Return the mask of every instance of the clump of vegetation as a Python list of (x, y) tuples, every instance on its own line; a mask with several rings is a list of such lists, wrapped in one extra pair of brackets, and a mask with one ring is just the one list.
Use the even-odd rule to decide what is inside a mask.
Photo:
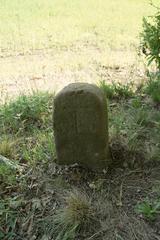
[(105, 95), (108, 99), (121, 99), (119, 98), (125, 99), (129, 98), (133, 96), (133, 92), (131, 84), (125, 84), (125, 85), (120, 83), (116, 83), (108, 84), (104, 81), (100, 81), (99, 87), (100, 85), (100, 87), (103, 91)]
[(12, 158), (12, 155), (14, 158), (15, 151), (14, 147), (15, 143), (14, 141), (8, 138), (5, 138), (1, 140), (0, 145), (0, 155), (4, 156), (5, 157)]
[(146, 219), (147, 217), (147, 219), (152, 221), (156, 219), (157, 216), (160, 212), (160, 200), (153, 201), (149, 201), (148, 199), (144, 201), (145, 202), (139, 203), (136, 207), (136, 211), (139, 213), (143, 214)]
[(145, 89), (145, 92), (152, 98), (154, 102), (159, 103), (160, 103), (160, 75), (158, 74), (154, 75), (156, 76), (150, 74), (150, 78)]
[[(55, 239), (65, 239), (64, 236), (72, 233), (72, 236), (74, 231), (86, 230), (93, 222), (95, 219), (95, 209), (93, 209), (92, 203), (90, 198), (85, 194), (81, 192), (75, 191), (73, 191), (68, 193), (68, 195), (65, 199), (66, 206), (58, 212), (58, 213), (55, 219), (56, 223), (57, 225), (58, 223), (59, 231), (60, 231), (58, 235), (59, 237)], [(60, 238), (60, 236), (62, 237), (64, 238)]]
[(9, 103), (3, 106), (1, 106), (0, 111), (0, 128), (5, 132), (10, 132), (15, 133), (22, 132), (28, 130), (32, 130), (33, 126), (35, 126), (38, 128), (43, 128), (46, 123), (48, 123), (48, 119), (50, 115), (51, 110), (51, 106), (52, 96), (47, 93), (36, 93), (36, 94), (29, 96), (24, 96), (26, 95), (21, 96), (14, 102)]
[(154, 61), (159, 72), (160, 70), (160, 8), (156, 6), (153, 7), (155, 7), (157, 11), (156, 11), (155, 15), (151, 16), (147, 18), (143, 18), (143, 31), (141, 34), (141, 45), (142, 51), (145, 55), (147, 59), (149, 65)]
[(94, 216), (94, 211), (91, 204), (91, 199), (85, 194), (81, 192), (75, 191), (74, 192), (70, 192), (68, 196), (65, 198), (66, 202), (66, 207), (62, 212), (64, 222), (68, 224), (81, 226), (84, 224), (90, 224)]
[(101, 89), (102, 89), (104, 93), (107, 98), (112, 99), (114, 97), (115, 91), (114, 90), (114, 86), (110, 84), (108, 84), (104, 81), (100, 81), (100, 84), (99, 85)]
[(141, 34), (141, 46), (140, 44), (141, 49), (147, 60), (148, 67), (152, 62), (154, 67), (156, 67), (156, 72), (154, 73), (150, 71), (152, 70), (148, 70), (149, 82), (148, 80), (147, 85), (145, 88), (145, 92), (152, 98), (154, 102), (159, 103), (160, 103), (160, 9), (157, 5), (156, 7), (151, 1), (151, 5), (156, 9), (156, 13), (153, 15), (146, 18), (143, 18), (143, 30)]
[(1, 190), (5, 189), (6, 186), (14, 186), (16, 183), (16, 171), (8, 166), (1, 164), (0, 165), (0, 180)]
[(93, 207), (93, 203), (91, 198), (85, 193), (84, 192), (73, 189), (65, 193), (62, 198), (64, 200), (63, 205), (62, 207), (57, 210), (54, 214), (54, 216), (51, 215), (50, 217), (45, 219), (42, 224), (43, 232), (47, 236), (49, 236), (57, 240), (74, 240), (76, 236), (79, 232), (87, 234), (87, 230), (88, 232), (93, 226), (96, 220), (95, 215), (96, 217), (96, 210), (98, 210)]

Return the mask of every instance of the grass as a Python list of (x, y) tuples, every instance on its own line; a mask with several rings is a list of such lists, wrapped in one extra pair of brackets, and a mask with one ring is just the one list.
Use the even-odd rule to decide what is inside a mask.
[(0, 28), (0, 45), (1, 53), (6, 52), (21, 52), (23, 53), (37, 49), (56, 48), (65, 46), (68, 47), (79, 42), (84, 43), (89, 41), (101, 46), (107, 45), (112, 48), (129, 48), (137, 44), (137, 39), (136, 41), (137, 34), (140, 30), (142, 16), (147, 15), (152, 11), (146, 0), (135, 1), (121, 0), (121, 3), (117, 0), (104, 2), (105, 1), (96, 1), (91, 0), (87, 1), (71, 1), (62, 0), (60, 3), (58, 0), (54, 1), (49, 0), (45, 2), (41, 0), (27, 1), (20, 2), (17, 0), (12, 1), (6, 0), (8, 1), (1, 0), (1, 11), (0, 15), (1, 19)]
[(94, 212), (92, 208), (91, 201), (87, 195), (80, 193), (76, 191), (71, 191), (73, 192), (69, 193), (65, 200), (66, 200), (66, 208), (64, 209), (62, 214), (63, 216), (62, 218), (65, 224), (77, 225), (79, 227), (84, 224), (90, 224), (91, 220), (92, 221), (94, 214)]
[[(0, 205), (0, 209), (1, 221), (0, 219), (1, 226), (5, 225), (7, 226), (6, 231), (8, 240), (9, 239), (14, 239), (15, 236), (16, 238), (16, 234), (14, 233), (17, 219), (17, 215), (18, 215), (16, 211), (12, 209), (12, 210), (10, 209), (8, 201), (4, 200), (6, 201), (1, 200)], [(6, 238), (6, 234), (1, 229), (0, 231), (0, 239), (4, 239)]]
[[(81, 239), (92, 240), (96, 239), (109, 240), (133, 240), (137, 239), (148, 240), (153, 239), (153, 234), (158, 240), (159, 224), (159, 191), (160, 121), (159, 104), (154, 104), (159, 102), (159, 82), (149, 82), (144, 91), (133, 89), (132, 81), (136, 82), (136, 76), (132, 73), (139, 68), (140, 64), (135, 54), (139, 45), (139, 35), (142, 25), (142, 17), (148, 15), (154, 11), (146, 0), (83, 1), (49, 0), (45, 2), (41, 0), (25, 1), (13, 0), (0, 0), (0, 48), (1, 64), (0, 77), (2, 85), (0, 98), (4, 101), (11, 86), (25, 93), (31, 88), (32, 95), (21, 95), (15, 100), (0, 106), (0, 153), (21, 166), (20, 170), (13, 170), (4, 165), (0, 165), (0, 239), (9, 240), (17, 239), (64, 240)], [(109, 141), (113, 164), (107, 173), (96, 173), (77, 167), (61, 167), (55, 164), (56, 157), (52, 121), (52, 107), (54, 94), (34, 92), (33, 90), (44, 89), (47, 84), (50, 90), (55, 89), (52, 84), (56, 81), (57, 86), (64, 84), (64, 79), (71, 81), (101, 81), (100, 86), (109, 100)]]
[[(108, 103), (109, 109), (109, 131), (110, 139), (109, 143), (113, 161), (113, 164), (107, 174), (97, 174), (77, 167), (65, 168), (57, 166), (54, 161), (56, 157), (54, 143), (52, 120), (52, 107), (54, 95), (46, 93), (35, 93), (30, 96), (21, 96), (14, 101), (0, 107), (0, 114), (2, 127), (0, 129), (1, 138), (0, 153), (19, 163), (22, 167), (20, 171), (14, 171), (3, 165), (0, 166), (0, 179), (2, 198), (0, 201), (1, 210), (0, 208), (1, 222), (0, 233), (3, 239), (12, 239), (20, 237), (24, 238), (27, 230), (28, 239), (35, 235), (40, 239), (50, 238), (68, 240), (77, 238), (82, 239), (116, 239), (133, 240), (135, 235), (146, 240), (146, 235), (151, 236), (153, 230), (149, 222), (158, 221), (159, 207), (157, 209), (157, 202), (159, 198), (158, 181), (159, 173), (160, 139), (159, 135), (160, 125), (160, 114), (151, 97), (138, 91), (131, 94), (126, 86), (120, 85), (109, 85), (113, 90), (113, 94)], [(103, 82), (102, 88), (108, 94), (108, 86)], [(150, 200), (151, 204), (146, 202), (147, 196)], [(122, 222), (122, 227), (118, 227), (119, 222)], [(139, 219), (141, 215), (145, 218)], [(128, 208), (128, 201), (131, 206)], [(121, 87), (121, 91), (116, 92)], [(149, 184), (145, 184), (147, 180)], [(129, 226), (126, 222), (130, 222)]]
[(0, 61), (1, 65), (0, 74), (0, 83), (1, 85), (0, 98), (3, 102), (12, 96), (16, 96), (22, 93), (26, 94), (36, 90), (56, 91), (69, 82), (82, 81), (93, 82), (95, 83), (103, 79), (108, 82), (130, 82), (131, 79), (138, 83), (142, 81), (142, 74), (144, 71), (143, 60), (137, 57), (137, 53), (139, 45), (139, 34), (142, 29), (142, 20), (143, 16), (147, 16), (154, 12), (154, 8), (150, 6), (147, 0), (130, 0), (98, 1), (89, 0), (87, 1), (67, 1), (49, 0), (45, 2), (43, 0), (23, 1), (16, 0), (10, 1), (1, 0), (0, 7)]
[(160, 201), (158, 200), (157, 200), (153, 202), (149, 202), (151, 201), (147, 200), (143, 202), (138, 204), (136, 208), (136, 211), (139, 213), (143, 214), (144, 216), (145, 217), (150, 220), (152, 221), (156, 219), (156, 217), (160, 212)]
[[(36, 131), (33, 135), (32, 137), (27, 137), (29, 138), (25, 140), (25, 144), (22, 145), (20, 149), (19, 156), (20, 157), (22, 158), (24, 162), (28, 162), (31, 164), (36, 166), (38, 162), (41, 163), (46, 163), (50, 160), (52, 160), (55, 156), (54, 138), (52, 133), (50, 132), (40, 131)], [(26, 147), (26, 144), (28, 146), (28, 150)]]
[(8, 158), (12, 158), (12, 155), (13, 157), (15, 153), (14, 150), (14, 145), (16, 144), (13, 140), (9, 139), (7, 139), (3, 138), (5, 139), (1, 141), (0, 146), (0, 155), (4, 155), (3, 156)]
[(152, 74), (151, 74), (147, 84), (147, 86), (145, 90), (146, 93), (151, 96), (154, 102), (156, 103), (160, 103), (160, 78), (159, 74), (153, 75), (152, 77)]
[[(36, 164), (39, 160), (41, 162), (45, 162), (54, 157), (54, 139), (52, 131), (52, 109), (53, 95), (46, 93), (36, 93), (30, 96), (22, 96), (18, 97), (17, 101), (9, 103), (0, 107), (1, 126), (1, 130), (2, 140), (0, 146), (0, 153), (5, 156), (19, 161), (32, 163), (33, 166), (36, 158)], [(12, 137), (14, 137), (15, 141), (11, 141)]]
[(76, 231), (79, 231), (83, 229), (87, 229), (86, 230), (90, 228), (90, 224), (93, 224), (96, 219), (95, 218), (95, 210), (92, 205), (91, 200), (87, 195), (83, 193), (76, 190), (72, 190), (71, 192), (68, 192), (66, 197), (65, 198), (65, 202), (66, 206), (58, 212), (57, 213), (55, 217), (55, 225), (54, 234), (57, 233), (57, 235), (56, 240), (61, 239), (74, 239), (76, 234)]
[(12, 187), (16, 185), (17, 184), (16, 179), (16, 171), (12, 169), (10, 169), (10, 167), (3, 165), (1, 166), (0, 167), (0, 178), (1, 186), (1, 190), (5, 189), (6, 186), (10, 186)]
[(23, 95), (18, 98), (16, 102), (12, 102), (8, 104), (3, 105), (0, 110), (0, 115), (1, 121), (0, 125), (3, 130), (3, 132), (12, 132), (14, 131), (16, 133), (20, 131), (24, 131), (28, 129), (25, 128), (32, 128), (32, 125), (41, 126), (43, 129), (43, 122), (45, 126), (46, 120), (47, 118), (52, 109), (51, 108), (50, 96), (46, 93), (37, 93), (39, 94), (35, 94), (30, 97)]
[(133, 91), (131, 82), (129, 85), (129, 83), (124, 85), (125, 84), (119, 83), (115, 83), (109, 84), (104, 81), (100, 81), (99, 87), (101, 88), (108, 99), (119, 98), (131, 98), (133, 95)]

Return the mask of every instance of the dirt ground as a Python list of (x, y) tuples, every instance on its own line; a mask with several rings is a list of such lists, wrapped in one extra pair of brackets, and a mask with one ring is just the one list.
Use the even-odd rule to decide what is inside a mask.
[(102, 51), (95, 46), (88, 46), (78, 47), (71, 49), (66, 48), (57, 50), (51, 49), (45, 50), (38, 50), (34, 52), (29, 52), (21, 54), (8, 56), (3, 54), (0, 58), (0, 101), (2, 103), (18, 95), (31, 93), (38, 90), (56, 92), (69, 83), (74, 82), (81, 82), (98, 83), (101, 79), (110, 82), (135, 83), (140, 83), (144, 81), (144, 66), (141, 59), (137, 56), (135, 52), (120, 50), (107, 50)]

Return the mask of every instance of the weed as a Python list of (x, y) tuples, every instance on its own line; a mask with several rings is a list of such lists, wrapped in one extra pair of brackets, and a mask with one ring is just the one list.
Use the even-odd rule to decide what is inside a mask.
[(154, 76), (150, 75), (150, 79), (147, 84), (147, 88), (146, 86), (145, 91), (148, 95), (150, 95), (154, 102), (155, 101), (156, 103), (160, 103), (160, 75), (156, 74), (158, 75)]
[(130, 84), (126, 84), (126, 85), (119, 83), (108, 84), (104, 81), (100, 81), (99, 87), (103, 90), (104, 93), (107, 98), (112, 99), (129, 98), (133, 96), (132, 85)]
[(108, 84), (104, 81), (100, 81), (99, 86), (102, 90), (107, 98), (112, 99), (113, 98), (115, 93), (114, 88), (112, 85)]
[(158, 70), (160, 70), (160, 8), (158, 7), (156, 7), (156, 11), (158, 11), (152, 17), (148, 18), (143, 18), (143, 32), (141, 33), (142, 41), (141, 45), (142, 49), (142, 52), (145, 54), (148, 61), (148, 65), (150, 65), (154, 60), (156, 64)]
[(142, 102), (140, 97), (135, 97), (132, 101), (131, 103), (132, 107), (137, 109), (142, 107)]
[(147, 219), (152, 221), (155, 220), (157, 214), (160, 213), (160, 203), (159, 199), (158, 201), (151, 202), (148, 200), (147, 200), (143, 202), (138, 204), (136, 207), (136, 211), (139, 213), (143, 214)]
[(119, 83), (114, 83), (113, 85), (114, 87), (115, 95), (120, 98), (128, 98), (133, 96), (132, 85), (133, 84), (124, 84), (126, 85)]

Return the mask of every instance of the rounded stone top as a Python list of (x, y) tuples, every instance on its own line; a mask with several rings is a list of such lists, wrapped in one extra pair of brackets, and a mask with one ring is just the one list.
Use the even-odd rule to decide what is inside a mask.
[(102, 100), (104, 97), (103, 91), (100, 88), (93, 84), (85, 83), (77, 82), (79, 83), (72, 83), (63, 88), (61, 91), (57, 93), (56, 98), (58, 98), (60, 96), (68, 94), (72, 94), (74, 91), (74, 94), (79, 94), (88, 93), (93, 94), (98, 97), (98, 98)]

